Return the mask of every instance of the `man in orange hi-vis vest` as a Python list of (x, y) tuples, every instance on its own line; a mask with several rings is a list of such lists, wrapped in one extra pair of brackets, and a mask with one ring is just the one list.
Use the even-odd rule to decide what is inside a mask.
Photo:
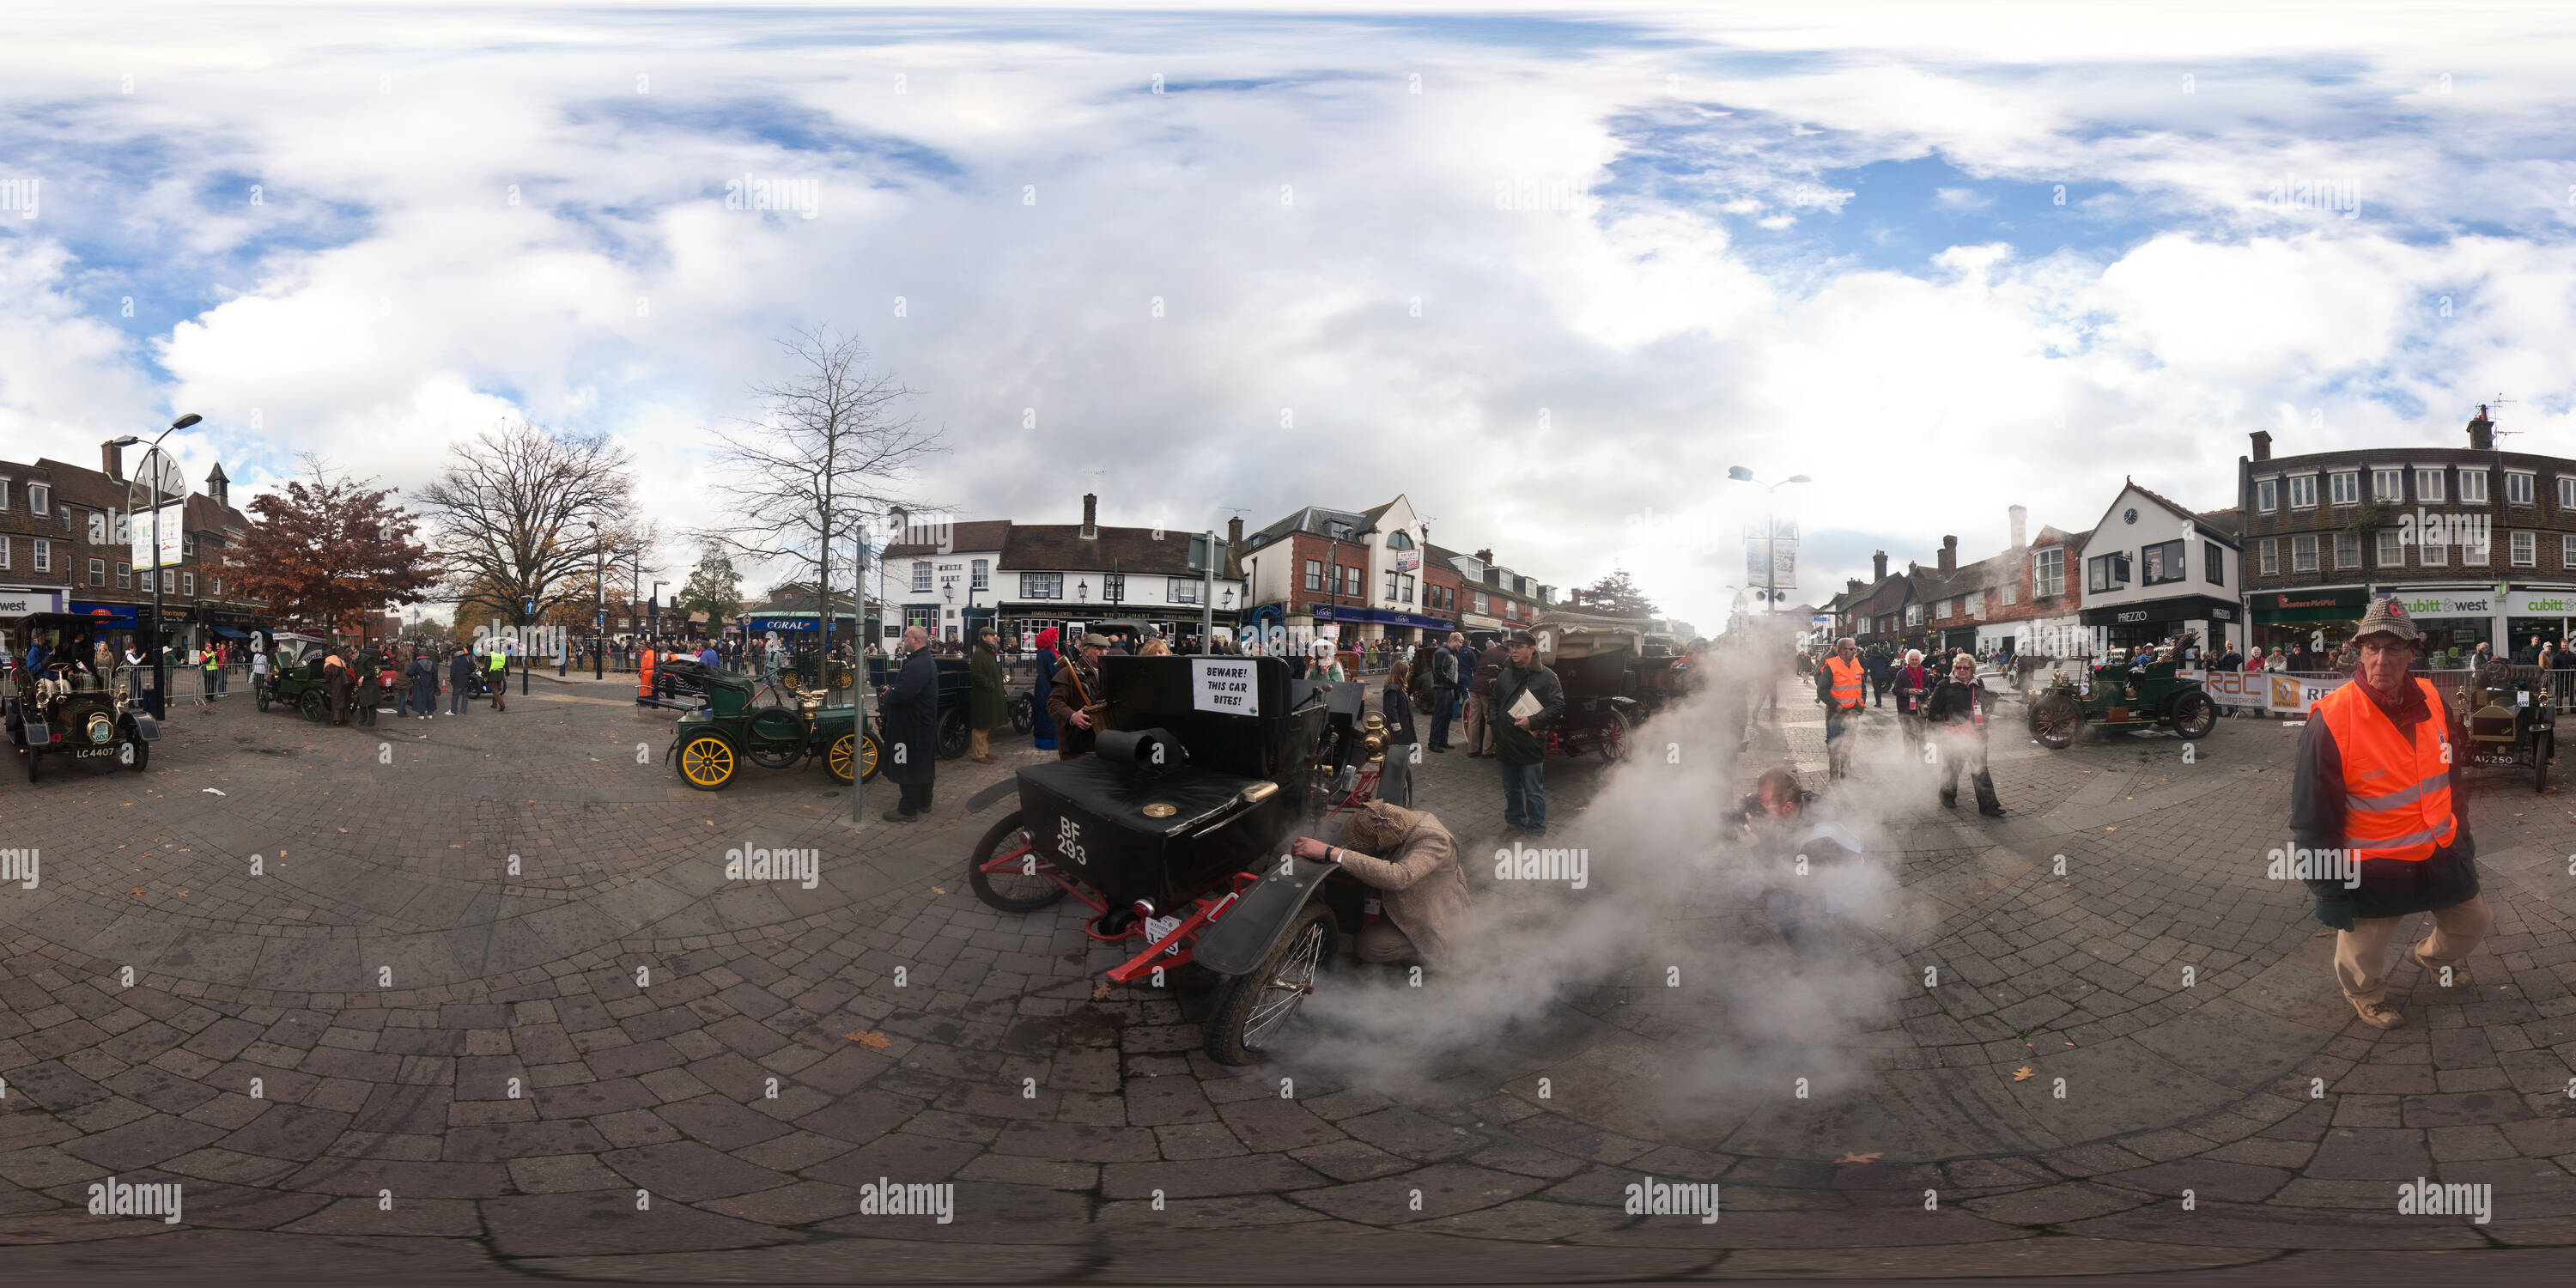
[(654, 697), (654, 675), (657, 661), (655, 650), (649, 647), (640, 649), (638, 653), (638, 667), (639, 679), (637, 701), (639, 705), (649, 703)]
[(1866, 672), (1853, 638), (1844, 636), (1816, 672), (1816, 689), (1819, 703), (1827, 708), (1826, 745), (1830, 778), (1839, 779), (1847, 774), (1851, 744), (1847, 729), (1864, 705)]
[(2381, 1030), (2402, 1024), (2403, 1016), (2384, 1001), (2389, 944), (2405, 916), (2431, 912), (2434, 931), (2406, 954), (2423, 970), (2425, 988), (2460, 990), (2446, 996), (2475, 1001), (2462, 961), (2476, 949), (2492, 921), (2479, 887), (2460, 771), (2468, 745), (2464, 730), (2432, 684), (2408, 673), (2422, 634), (2393, 598), (2373, 601), (2355, 630), (2360, 662), (2355, 677), (2315, 703), (2302, 739), (2293, 786), (2290, 850), (2273, 852), (2279, 875), (2304, 879), (2317, 897), (2316, 916), (2338, 932), (2333, 965), (2339, 984), (2364, 1022)]

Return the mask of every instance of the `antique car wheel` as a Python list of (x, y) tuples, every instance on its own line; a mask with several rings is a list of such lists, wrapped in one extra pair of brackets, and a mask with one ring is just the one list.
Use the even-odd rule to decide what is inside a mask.
[(853, 739), (851, 734), (843, 733), (832, 742), (825, 753), (825, 763), (830, 774), (837, 782), (846, 783), (851, 782), (851, 759)]
[(1614, 763), (1625, 759), (1627, 754), (1626, 740), (1633, 727), (1631, 720), (1622, 712), (1612, 711), (1610, 722), (1602, 729), (1600, 749), (1605, 761)]
[(874, 782), (879, 775), (882, 761), (881, 745), (875, 734), (869, 734), (862, 740), (861, 749), (862, 782)]
[(1009, 710), (1010, 727), (1016, 734), (1027, 734), (1031, 730), (1033, 723), (1032, 707), (1030, 699), (1024, 694), (1012, 701)]
[(323, 722), (328, 717), (328, 699), (319, 689), (306, 690), (298, 702), (298, 710), (309, 721), (317, 723)]
[(150, 743), (132, 735), (130, 731), (125, 745), (130, 749), (130, 758), (126, 759), (127, 768), (139, 773), (146, 771), (149, 762), (151, 747)]
[(1315, 978), (1330, 958), (1335, 938), (1331, 910), (1311, 903), (1303, 910), (1279, 944), (1255, 970), (1230, 981), (1214, 1013), (1205, 1023), (1205, 1051), (1216, 1062), (1234, 1067), (1258, 1063), (1289, 1026), (1305, 995), (1313, 991)]
[(2031, 717), (2034, 734), (2043, 745), (2053, 750), (2064, 749), (2074, 741), (2082, 720), (2081, 710), (2071, 698), (2054, 693), (2042, 698), (2033, 709)]
[(782, 747), (774, 745), (755, 745), (745, 749), (745, 756), (753, 763), (765, 768), (776, 769), (786, 768), (793, 765), (803, 758), (804, 752), (793, 747)]
[(2204, 692), (2191, 692), (2179, 697), (2173, 709), (2174, 727), (2184, 738), (2197, 739), (2207, 737), (2214, 729), (2217, 716), (2215, 704)]
[(254, 692), (256, 709), (261, 712), (266, 712), (270, 705), (269, 695), (266, 689), (255, 686)]
[(679, 766), (682, 775), (693, 787), (709, 791), (720, 790), (729, 783), (737, 768), (737, 756), (731, 743), (720, 734), (702, 733), (690, 738), (680, 749)]
[[(979, 841), (969, 860), (968, 883), (980, 901), (997, 910), (1014, 913), (1034, 912), (1060, 902), (1067, 888), (1039, 873), (1028, 871), (1025, 864), (988, 873), (983, 865), (1000, 858), (1036, 857), (1021, 811), (1014, 810), (998, 821)], [(1038, 857), (1037, 867), (1052, 871), (1052, 864)]]
[(942, 720), (938, 733), (935, 750), (936, 758), (943, 760), (950, 760), (963, 756), (970, 745), (968, 723), (965, 712), (959, 711)]

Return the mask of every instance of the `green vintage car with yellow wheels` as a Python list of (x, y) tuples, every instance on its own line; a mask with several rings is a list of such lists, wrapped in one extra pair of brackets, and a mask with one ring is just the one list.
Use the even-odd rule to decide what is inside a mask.
[(679, 718), (666, 758), (691, 787), (712, 792), (730, 786), (746, 764), (772, 769), (794, 768), (809, 761), (821, 763), (836, 782), (849, 783), (855, 774), (863, 781), (873, 781), (879, 773), (879, 741), (873, 733), (855, 734), (855, 705), (827, 705), (827, 693), (809, 688), (792, 689), (742, 676), (709, 675), (700, 705)]

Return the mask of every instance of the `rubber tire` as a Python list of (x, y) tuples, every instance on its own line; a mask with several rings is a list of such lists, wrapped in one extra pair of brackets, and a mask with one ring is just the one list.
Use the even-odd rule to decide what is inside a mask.
[(862, 782), (875, 782), (881, 773), (884, 761), (882, 745), (877, 736), (872, 733), (865, 736), (862, 754), (864, 767)]
[(935, 747), (935, 757), (940, 760), (953, 760), (963, 756), (971, 745), (967, 718), (964, 710), (957, 710), (941, 720)]
[(270, 703), (268, 692), (263, 688), (255, 688), (255, 706), (258, 711), (264, 713), (269, 709)]
[(151, 747), (150, 742), (129, 736), (128, 743), (132, 749), (132, 760), (127, 767), (137, 773), (145, 772), (149, 763)]
[(827, 773), (839, 783), (847, 784), (852, 781), (848, 768), (851, 752), (852, 734), (846, 732), (836, 737), (826, 748), (822, 757)]
[[(2185, 738), (2195, 740), (2208, 737), (2216, 728), (2216, 703), (2204, 692), (2188, 692), (2179, 697), (2173, 707), (2173, 728)], [(2186, 713), (2196, 711), (2201, 715), (2196, 733), (2187, 719)]]
[(1033, 726), (1032, 706), (1024, 696), (1010, 704), (1010, 726), (1015, 734), (1028, 734)]
[(315, 723), (325, 722), (329, 716), (329, 705), (327, 696), (318, 689), (308, 689), (298, 698), (297, 707), (300, 713), (309, 721)]
[[(1337, 944), (1331, 909), (1319, 903), (1310, 903), (1301, 910), (1275, 949), (1252, 971), (1228, 981), (1219, 1002), (1204, 1025), (1204, 1051), (1213, 1061), (1234, 1067), (1257, 1064), (1266, 1059), (1266, 1053), (1243, 1045), (1242, 1031), (1267, 984), (1284, 959), (1295, 953), (1310, 931), (1319, 928), (1323, 937), (1317, 964), (1318, 977), (1326, 972)], [(1294, 1023), (1293, 1013), (1282, 1024)]]
[[(2050, 750), (2062, 750), (2071, 745), (2080, 732), (2082, 719), (2081, 707), (2072, 699), (2061, 693), (2050, 693), (2033, 705), (2031, 713), (2031, 726), (2034, 738)], [(2070, 722), (2062, 735), (2054, 738), (2043, 729), (2043, 719), (2055, 712), (2065, 713)]]
[[(677, 762), (682, 778), (694, 788), (707, 791), (717, 791), (727, 786), (738, 773), (741, 761), (740, 755), (729, 739), (711, 732), (702, 732), (693, 735), (681, 746), (677, 754)], [(690, 773), (687, 767), (691, 748), (707, 741), (716, 744), (722, 749), (722, 774), (711, 781), (702, 781), (700, 777)], [(716, 763), (712, 753), (702, 753), (710, 764)]]
[(1616, 763), (1625, 759), (1627, 755), (1626, 740), (1633, 731), (1635, 725), (1623, 712), (1612, 711), (1610, 725), (1604, 732), (1600, 747), (1601, 754), (1606, 763)]
[(998, 821), (980, 839), (968, 861), (968, 883), (978, 899), (987, 906), (1003, 912), (1022, 914), (1038, 911), (1060, 902), (1067, 893), (1064, 887), (1051, 884), (1049, 893), (1023, 898), (1005, 896), (994, 889), (982, 865), (990, 860), (1009, 837), (1023, 830), (1023, 811), (1013, 810)]

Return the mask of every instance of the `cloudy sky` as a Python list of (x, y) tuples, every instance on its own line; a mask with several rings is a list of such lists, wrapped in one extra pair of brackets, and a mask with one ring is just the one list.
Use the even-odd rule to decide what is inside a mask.
[[(775, 338), (823, 324), (862, 338), (952, 449), (907, 490), (962, 517), (1065, 523), (1095, 489), (1106, 521), (1194, 528), (1408, 495), (1440, 541), (1566, 587), (1625, 564), (1667, 608), (1712, 627), (1744, 578), (1739, 533), (1761, 503), (1726, 467), (1814, 479), (1776, 494), (1805, 531), (1801, 597), (1829, 595), (1877, 549), (1928, 562), (1946, 532), (1974, 559), (2004, 544), (2008, 504), (2070, 530), (2092, 525), (2126, 475), (2201, 509), (2227, 504), (2247, 431), (2270, 429), (2284, 453), (2363, 443), (2458, 443), (2473, 404), (2501, 393), (2509, 446), (2575, 456), (2568, 354), (2576, 351), (2576, 120), (2564, 82), (2576, 41), (2536, 10), (1747, 5), (1678, 9), (951, 9), (570, 5), (535, 11), (452, 3), (415, 9), (13, 6), (0, 74), (0, 457), (95, 461), (97, 440), (202, 412), (180, 449), (193, 478), (219, 458), (244, 492), (292, 472), (302, 451), (406, 487), (499, 417), (618, 434), (667, 528), (721, 520), (698, 494), (709, 427), (752, 412), (746, 389), (784, 374)], [(794, 210), (729, 209), (728, 184), (785, 193)]]

